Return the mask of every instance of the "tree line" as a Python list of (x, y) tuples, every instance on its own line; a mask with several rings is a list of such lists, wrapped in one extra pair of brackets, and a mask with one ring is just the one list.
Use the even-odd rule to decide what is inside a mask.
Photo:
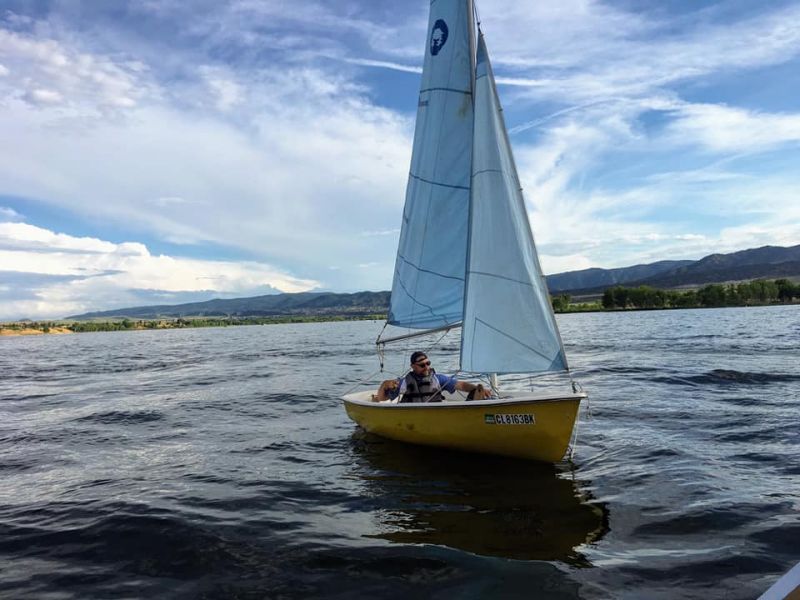
[(775, 280), (756, 280), (749, 282), (726, 284), (710, 284), (695, 290), (682, 291), (657, 289), (649, 286), (640, 286), (633, 288), (618, 286), (605, 290), (601, 301), (603, 309), (619, 309), (632, 308), (636, 309), (661, 308), (688, 308), (763, 305), (781, 303), (790, 303), (800, 298), (800, 284), (794, 284), (786, 278)]

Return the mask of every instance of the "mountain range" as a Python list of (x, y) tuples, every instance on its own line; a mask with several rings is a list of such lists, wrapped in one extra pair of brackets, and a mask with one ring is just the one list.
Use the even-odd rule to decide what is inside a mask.
[(87, 313), (68, 317), (76, 320), (96, 318), (109, 318), (124, 317), (142, 319), (225, 316), (263, 316), (326, 315), (360, 317), (376, 314), (385, 314), (388, 308), (390, 292), (366, 292), (342, 293), (318, 292), (286, 293), (234, 299), (214, 299), (209, 301), (170, 305), (143, 306)]
[(643, 285), (664, 289), (670, 289), (763, 278), (800, 277), (800, 245), (789, 247), (767, 246), (725, 254), (712, 254), (696, 261), (660, 261), (655, 263), (615, 269), (589, 269), (552, 275), (547, 277), (550, 293), (569, 293), (574, 295), (601, 293), (607, 288), (617, 285), (632, 287)]
[[(613, 269), (594, 268), (551, 275), (546, 278), (551, 294), (588, 295), (602, 293), (606, 288), (621, 285), (628, 287), (647, 285), (658, 288), (669, 289), (760, 278), (800, 277), (800, 245), (790, 247), (767, 246), (726, 254), (713, 254), (696, 261), (684, 260), (666, 260), (653, 263)], [(76, 320), (98, 318), (127, 318), (146, 319), (215, 316), (339, 316), (360, 317), (387, 313), (390, 291), (349, 293), (313, 292), (276, 294), (234, 299), (220, 299), (175, 305), (143, 306), (87, 313), (68, 317)]]

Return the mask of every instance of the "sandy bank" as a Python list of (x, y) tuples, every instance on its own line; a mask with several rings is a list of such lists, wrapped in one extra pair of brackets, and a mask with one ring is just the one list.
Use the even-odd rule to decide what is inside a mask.
[(36, 335), (42, 335), (46, 333), (51, 334), (69, 334), (74, 333), (70, 329), (63, 327), (51, 327), (47, 333), (39, 329), (29, 328), (18, 329), (4, 328), (0, 328), (0, 336), (13, 336)]

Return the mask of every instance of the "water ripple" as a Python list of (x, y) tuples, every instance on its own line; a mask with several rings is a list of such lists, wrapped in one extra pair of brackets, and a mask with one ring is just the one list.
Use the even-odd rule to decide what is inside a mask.
[[(574, 375), (589, 392), (573, 460), (555, 466), (405, 446), (362, 433), (347, 418), (337, 396), (378, 371), (373, 342), (383, 324), (370, 322), (134, 332), (3, 339), (0, 364), (0, 596), (12, 598), (252, 598), (449, 597), (637, 598), (756, 597), (795, 562), (800, 532), (800, 429), (797, 422), (800, 382), (797, 367), (798, 306), (780, 308), (558, 315)], [(458, 341), (450, 337), (430, 354), (442, 373), (457, 364)], [(403, 372), (412, 344), (387, 357), (387, 373)], [(503, 381), (508, 388), (531, 389), (547, 382), (512, 375)]]

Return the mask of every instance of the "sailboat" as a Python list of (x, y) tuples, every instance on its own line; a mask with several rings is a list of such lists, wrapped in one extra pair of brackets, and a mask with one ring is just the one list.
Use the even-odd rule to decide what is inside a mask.
[(492, 399), (468, 401), (460, 394), (446, 394), (443, 402), (419, 403), (374, 402), (372, 390), (357, 391), (343, 397), (348, 416), (368, 432), (399, 441), (558, 463), (567, 451), (581, 401), (588, 396), (573, 384), (567, 393), (543, 394), (499, 390), (497, 375), (569, 373), (566, 356), (538, 258), (484, 38), (471, 0), (432, 0), (413, 147), (387, 324), (415, 332), (377, 340), (379, 348), (396, 341), (461, 327), (460, 372), (488, 377), (495, 395)]

